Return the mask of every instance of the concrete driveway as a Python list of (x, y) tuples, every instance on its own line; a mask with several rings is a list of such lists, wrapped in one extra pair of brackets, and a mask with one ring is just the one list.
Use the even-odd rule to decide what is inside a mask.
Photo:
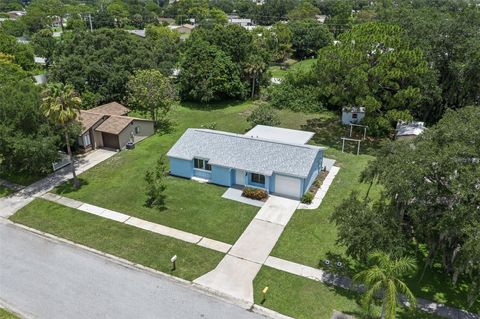
[(268, 200), (262, 207), (243, 233), (224, 258), (217, 266), (214, 270), (196, 279), (194, 282), (210, 289), (217, 291), (248, 303), (253, 303), (253, 280), (268, 257), (283, 231), (299, 204), (299, 201), (276, 196), (270, 196)]
[[(69, 165), (44, 178), (7, 197), (0, 198), (0, 217), (4, 217), (7, 218), (32, 201), (35, 197), (39, 197), (56, 186), (72, 178), (71, 169)], [(75, 163), (77, 175), (89, 169), (116, 154), (116, 152), (114, 151), (103, 149), (97, 149), (80, 158), (76, 159)]]

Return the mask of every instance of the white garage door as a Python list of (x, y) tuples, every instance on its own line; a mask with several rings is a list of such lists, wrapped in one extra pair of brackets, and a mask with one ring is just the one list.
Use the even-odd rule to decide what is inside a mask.
[(275, 178), (275, 193), (282, 195), (291, 197), (298, 198), (300, 197), (301, 181), (301, 179), (290, 177), (280, 175), (276, 175)]

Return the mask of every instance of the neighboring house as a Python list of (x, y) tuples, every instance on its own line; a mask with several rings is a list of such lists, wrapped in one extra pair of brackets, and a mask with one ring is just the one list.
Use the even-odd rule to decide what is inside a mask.
[(342, 124), (348, 125), (349, 124), (357, 124), (361, 122), (365, 116), (365, 108), (363, 107), (344, 107), (342, 110)]
[(424, 122), (399, 122), (397, 123), (396, 132), (396, 139), (410, 139), (414, 138), (424, 132), (426, 128), (424, 125)]
[(244, 135), (205, 129), (187, 129), (174, 146), (167, 152), (170, 162), (170, 174), (181, 177), (202, 179), (212, 183), (230, 187), (235, 186), (261, 188), (272, 194), (299, 199), (312, 185), (322, 167), (324, 148), (304, 144), (312, 137), (314, 133), (264, 126), (257, 126)]
[(82, 126), (82, 130), (78, 138), (78, 143), (80, 147), (86, 150), (95, 149), (101, 147), (123, 150), (129, 142), (136, 143), (154, 134), (154, 121), (126, 116), (130, 110), (124, 106), (116, 102), (112, 102), (87, 110), (81, 110), (78, 119)]
[(237, 16), (228, 16), (228, 22), (231, 24), (236, 24), (242, 26), (242, 27), (253, 26), (254, 24), (251, 19), (241, 18)]
[(172, 30), (177, 32), (181, 34), (185, 34), (189, 35), (195, 27), (194, 25), (188, 24), (184, 24), (182, 25), (169, 25), (168, 27)]

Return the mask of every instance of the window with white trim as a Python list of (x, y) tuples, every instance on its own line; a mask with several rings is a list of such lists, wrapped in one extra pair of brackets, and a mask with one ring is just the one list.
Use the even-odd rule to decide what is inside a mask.
[(260, 184), (264, 185), (265, 183), (265, 177), (264, 175), (252, 173), (251, 176), (251, 181), (254, 183)]
[(194, 158), (194, 168), (199, 169), (210, 171), (212, 170), (211, 166), (208, 162), (207, 160), (202, 159)]

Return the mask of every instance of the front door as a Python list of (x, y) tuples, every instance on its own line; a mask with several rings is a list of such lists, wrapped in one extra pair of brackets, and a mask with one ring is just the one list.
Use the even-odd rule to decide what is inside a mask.
[(235, 180), (235, 184), (244, 186), (245, 185), (245, 181), (246, 175), (244, 170), (236, 170)]

